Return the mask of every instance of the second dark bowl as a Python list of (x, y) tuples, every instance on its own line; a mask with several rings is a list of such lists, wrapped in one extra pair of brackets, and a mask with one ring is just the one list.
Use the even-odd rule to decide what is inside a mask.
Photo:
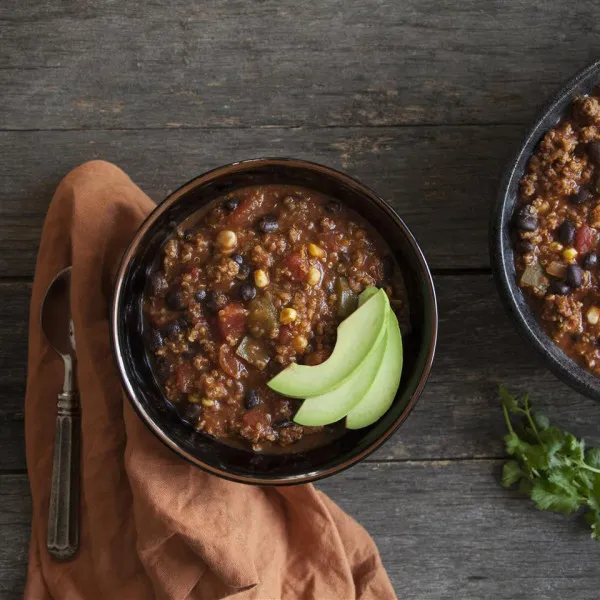
[[(144, 222), (124, 256), (117, 277), (111, 320), (111, 333), (115, 357), (123, 386), (135, 411), (154, 434), (171, 449), (194, 464), (216, 475), (240, 482), (258, 484), (291, 484), (311, 481), (333, 474), (358, 462), (379, 447), (405, 420), (418, 399), (431, 369), (437, 337), (437, 308), (432, 279), (421, 250), (406, 226), (392, 208), (367, 187), (341, 173), (320, 165), (292, 159), (260, 159), (236, 163), (211, 171), (191, 181), (169, 196)], [(142, 340), (142, 300), (148, 275), (155, 259), (174, 227), (200, 208), (219, 197), (242, 187), (263, 184), (284, 184), (301, 186), (338, 199), (359, 213), (376, 228), (393, 252), (404, 275), (410, 307), (411, 332), (404, 340), (404, 366), (401, 384), (392, 407), (378, 422), (365, 429), (347, 432), (327, 445), (306, 451), (280, 454), (260, 454), (227, 445), (189, 428), (170, 409), (152, 374)]]
[(553, 373), (574, 389), (587, 396), (600, 401), (600, 378), (589, 372), (572, 360), (558, 348), (545, 332), (531, 309), (517, 282), (510, 230), (510, 224), (517, 200), (520, 179), (523, 175), (528, 162), (544, 134), (556, 124), (569, 110), (575, 96), (590, 93), (600, 82), (600, 60), (579, 73), (567, 83), (545, 108), (527, 135), (519, 152), (507, 171), (502, 182), (496, 204), (493, 210), (490, 231), (490, 254), (495, 279), (502, 301), (518, 329), (545, 360), (548, 367)]

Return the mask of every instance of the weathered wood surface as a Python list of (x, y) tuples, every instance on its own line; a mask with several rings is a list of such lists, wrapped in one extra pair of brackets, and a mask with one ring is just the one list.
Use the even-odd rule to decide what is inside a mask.
[(516, 390), (529, 390), (557, 423), (600, 445), (600, 405), (578, 395), (552, 376), (513, 329), (497, 299), (488, 269), (487, 222), (501, 172), (538, 108), (564, 79), (600, 56), (598, 6), (594, 0), (567, 3), (556, 0), (405, 0), (294, 2), (290, 0), (169, 1), (45, 0), (35, 3), (5, 0), (0, 5), (0, 379), (0, 600), (22, 597), (30, 508), (24, 461), (23, 420), (29, 292), (43, 217), (57, 183), (68, 170), (87, 159), (102, 158), (118, 163), (156, 202), (190, 178), (219, 164), (262, 155), (299, 157), (335, 166), (364, 181), (393, 203), (418, 238), (436, 274), (440, 313), (440, 343), (430, 382), (413, 414), (394, 438), (362, 465), (318, 484), (373, 533), (400, 598), (412, 600), (597, 599), (600, 579), (597, 567), (598, 547), (577, 522), (534, 511), (529, 502), (498, 487), (503, 428), (495, 391), (501, 381)]
[(504, 165), (524, 134), (523, 126), (467, 127), (345, 128), (321, 129), (252, 129), (193, 131), (0, 132), (0, 222), (0, 276), (32, 275), (42, 222), (56, 185), (67, 172), (81, 162), (97, 158), (113, 161), (124, 169), (137, 184), (156, 201), (160, 201), (172, 190), (208, 169), (235, 160), (260, 156), (293, 156), (312, 160), (342, 169), (369, 185), (393, 204), (420, 242), (432, 268), (477, 268), (488, 266), (487, 235), (489, 212)]
[(515, 0), (404, 0), (298, 2), (293, 0), (191, 2), (183, 0), (147, 2), (125, 1), (60, 0), (31, 3), (18, 0), (3, 0), (0, 6), (2, 49), (0, 64), (0, 129), (116, 128), (385, 125), (416, 123), (528, 122), (541, 102), (563, 79), (598, 56), (600, 47), (596, 0), (574, 2)]
[[(527, 599), (544, 600), (597, 600), (600, 583), (600, 573), (595, 565), (598, 554), (597, 542), (590, 539), (584, 526), (576, 520), (536, 511), (530, 503), (500, 488), (497, 482), (500, 465), (498, 460), (453, 461), (364, 463), (317, 485), (360, 522), (373, 536), (398, 595), (401, 600), (523, 600)], [(0, 476), (0, 570), (0, 597), (4, 600), (17, 600), (22, 594), (29, 528), (28, 484), (24, 475)]]
[[(600, 404), (579, 395), (551, 375), (514, 330), (497, 298), (491, 278), (487, 275), (464, 275), (460, 276), (437, 276), (436, 282), (439, 298), (440, 320), (439, 345), (431, 378), (420, 401), (408, 421), (370, 460), (442, 459), (498, 457), (503, 455), (502, 439), (504, 424), (497, 397), (497, 386), (500, 381), (516, 391), (531, 391), (533, 401), (544, 407), (555, 421), (586, 437), (590, 443), (600, 444)], [(5, 395), (0, 410), (0, 469), (22, 469), (24, 465), (22, 436), (23, 400), (26, 363), (25, 319), (27, 314), (29, 286), (23, 283), (2, 284), (4, 306), (0, 305), (0, 334), (7, 343), (0, 348), (0, 361), (11, 367), (0, 371), (0, 389), (12, 391)]]

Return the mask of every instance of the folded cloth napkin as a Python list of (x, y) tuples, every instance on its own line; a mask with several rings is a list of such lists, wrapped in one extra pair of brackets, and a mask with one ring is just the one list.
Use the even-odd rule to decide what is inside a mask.
[[(136, 416), (123, 395), (111, 354), (108, 317), (112, 285), (119, 259), (145, 216), (155, 205), (118, 167), (96, 160), (76, 168), (61, 182), (51, 204), (43, 231), (32, 294), (29, 342), (29, 368), (26, 399), (26, 452), (33, 504), (33, 513), (26, 600), (218, 599), (383, 599), (396, 598), (374, 544), (363, 528), (311, 485), (272, 488), (243, 485), (219, 479), (185, 462), (157, 441)], [(45, 546), (51, 476), (56, 398), (62, 382), (62, 363), (43, 338), (39, 323), (40, 303), (53, 276), (68, 264), (73, 265), (71, 299), (78, 357), (78, 378), (82, 410), (81, 491), (81, 538), (79, 554), (72, 561), (60, 563), (50, 558)]]

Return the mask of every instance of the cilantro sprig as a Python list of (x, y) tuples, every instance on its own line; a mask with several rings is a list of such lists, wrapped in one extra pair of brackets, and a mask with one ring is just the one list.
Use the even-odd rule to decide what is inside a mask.
[(531, 497), (538, 509), (553, 511), (568, 515), (580, 511), (591, 528), (591, 536), (600, 541), (600, 448), (585, 449), (584, 441), (550, 424), (547, 416), (532, 409), (528, 394), (519, 399), (509, 393), (505, 386), (500, 386), (499, 391), (508, 432), (504, 439), (507, 453), (513, 458), (503, 465), (501, 484), (507, 488), (517, 484), (521, 492)]

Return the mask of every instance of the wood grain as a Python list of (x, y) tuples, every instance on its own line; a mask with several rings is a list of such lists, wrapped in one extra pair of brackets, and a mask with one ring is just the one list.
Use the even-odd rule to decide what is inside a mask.
[(31, 513), (31, 502), (29, 486), (27, 478), (22, 475), (0, 475), (0, 538), (2, 542), (0, 546), (0, 599), (5, 600), (22, 599), (28, 556), (28, 543), (30, 531)]
[[(581, 396), (560, 382), (545, 369), (541, 361), (515, 332), (498, 301), (493, 283), (488, 275), (437, 276), (436, 283), (439, 298), (440, 320), (439, 344), (432, 374), (420, 401), (406, 423), (374, 456), (371, 460), (440, 459), (503, 456), (504, 423), (496, 395), (498, 383), (503, 382), (515, 392), (531, 392), (533, 401), (546, 409), (553, 421), (583, 437), (591, 444), (600, 445), (600, 436), (597, 425), (600, 420), (600, 404)], [(26, 284), (18, 283), (1, 285), (7, 308), (0, 307), (0, 337), (9, 341), (7, 345), (0, 347), (0, 358), (7, 368), (0, 371), (0, 389), (14, 390), (10, 395), (4, 395), (0, 413), (0, 469), (24, 469), (22, 434), (22, 421), (26, 363), (25, 310), (14, 311), (14, 307), (25, 307), (29, 291)], [(20, 311), (21, 321), (15, 322)]]
[[(319, 483), (319, 487), (366, 528), (373, 537), (399, 597), (403, 600), (520, 600), (532, 598), (539, 600), (557, 600), (572, 597), (578, 600), (596, 600), (600, 579), (600, 572), (590, 565), (598, 553), (598, 542), (591, 540), (585, 526), (575, 519), (536, 511), (528, 500), (501, 488), (498, 483), (500, 460), (454, 461), (362, 464)], [(25, 570), (30, 511), (29, 491), (25, 476), (0, 476), (0, 535), (4, 542), (0, 547), (0, 594), (3, 600), (21, 598)]]
[(32, 275), (38, 241), (44, 216), (54, 191), (62, 176), (79, 163), (98, 158), (112, 161), (122, 167), (138, 185), (156, 201), (161, 201), (169, 192), (210, 168), (236, 160), (261, 156), (293, 156), (323, 163), (345, 171), (361, 180), (391, 202), (415, 234), (433, 268), (480, 268), (488, 265), (487, 234), (490, 207), (495, 197), (498, 181), (508, 157), (517, 146), (524, 129), (518, 126), (478, 127), (342, 128), (314, 130), (288, 129), (186, 131), (68, 132), (0, 132), (0, 182), (0, 276)]
[(292, 0), (268, 0), (258, 3), (239, 0), (192, 3), (186, 0), (157, 0), (140, 6), (137, 0), (114, 2), (109, 0), (43, 1), (33, 7), (19, 0), (4, 0), (0, 7), (2, 50), (0, 61), (0, 129), (118, 128), (389, 125), (435, 123), (526, 123), (540, 104), (564, 79), (597, 57), (600, 47), (596, 1), (581, 0), (577, 2), (513, 0), (463, 0), (458, 7), (452, 0), (383, 0), (349, 3), (345, 0), (299, 3)]

